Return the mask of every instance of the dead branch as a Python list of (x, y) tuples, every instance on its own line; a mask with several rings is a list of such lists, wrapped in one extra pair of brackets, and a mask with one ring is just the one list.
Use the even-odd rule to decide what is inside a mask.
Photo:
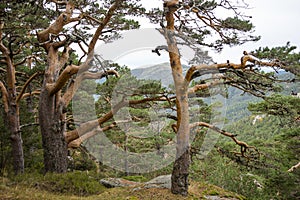
[(9, 109), (8, 108), (8, 93), (6, 88), (2, 81), (0, 79), (0, 87), (2, 94), (2, 99), (4, 106), (5, 113), (7, 113)]
[(101, 132), (103, 132), (113, 128), (114, 127), (116, 127), (116, 123), (113, 123), (109, 125), (99, 129), (95, 129), (81, 136), (77, 139), (72, 141), (73, 142), (68, 143), (68, 148), (76, 148), (80, 147), (81, 143), (86, 140)]
[(30, 96), (35, 96), (33, 95), (39, 96), (40, 95), (40, 91), (38, 90), (28, 93), (24, 93), (21, 98), (22, 99), (23, 99)]
[(199, 126), (208, 128), (223, 135), (232, 139), (235, 143), (241, 147), (241, 155), (244, 157), (248, 157), (245, 154), (248, 148), (249, 149), (254, 149), (256, 152), (257, 150), (254, 146), (250, 146), (246, 143), (237, 139), (236, 140), (236, 135), (233, 134), (224, 130), (222, 130), (215, 126), (204, 122), (196, 122), (192, 124), (190, 124), (190, 127), (191, 129), (196, 127)]
[(23, 97), (23, 95), (27, 87), (31, 82), (33, 79), (34, 81), (34, 78), (40, 75), (42, 75), (42, 73), (38, 72), (37, 72), (33, 74), (26, 82), (23, 86), (21, 91), (17, 97), (16, 102), (19, 103), (19, 102)]
[(0, 22), (0, 50), (3, 54), (6, 60), (7, 60), (8, 54), (9, 56), (9, 51), (4, 45), (2, 42), (2, 30), (4, 26), (4, 24), (1, 20)]
[(108, 75), (116, 75), (114, 76), (119, 77), (119, 75), (117, 71), (113, 70), (109, 70), (100, 72), (95, 73), (89, 72), (84, 72), (83, 75), (83, 79), (97, 79), (105, 77)]
[(288, 172), (292, 172), (296, 169), (300, 167), (300, 161), (299, 163), (291, 167), (288, 171)]
[(37, 126), (40, 124), (38, 123), (28, 123), (30, 124), (25, 124), (20, 126), (20, 130), (21, 129), (32, 126)]

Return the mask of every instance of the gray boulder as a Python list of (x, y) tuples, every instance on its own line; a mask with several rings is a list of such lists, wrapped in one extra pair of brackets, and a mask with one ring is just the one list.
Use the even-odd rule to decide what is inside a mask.
[(141, 183), (126, 180), (121, 178), (103, 178), (105, 179), (101, 179), (100, 182), (103, 185), (108, 188), (121, 187), (132, 187), (136, 186)]
[(161, 175), (163, 176), (159, 176), (145, 183), (144, 184), (144, 188), (162, 188), (171, 189), (171, 175)]

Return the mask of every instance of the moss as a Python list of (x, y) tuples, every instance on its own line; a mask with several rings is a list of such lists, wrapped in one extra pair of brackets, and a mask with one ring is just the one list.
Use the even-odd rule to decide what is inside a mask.
[(147, 178), (143, 176), (123, 176), (125, 177), (121, 177), (123, 178), (130, 181), (141, 182), (146, 182), (147, 180)]
[[(48, 174), (45, 176), (38, 174), (25, 174), (13, 180), (3, 179), (0, 185), (0, 199), (7, 199), (38, 200), (42, 199), (49, 200), (59, 199), (60, 200), (66, 200), (70, 199), (77, 200), (99, 200), (103, 199), (126, 200), (136, 200), (141, 199), (146, 200), (150, 199), (163, 200), (180, 200), (185, 199), (189, 200), (204, 199), (204, 195), (212, 195), (222, 197), (229, 197), (244, 200), (245, 197), (227, 191), (219, 187), (201, 182), (191, 182), (189, 190), (189, 195), (186, 197), (172, 194), (169, 189), (161, 189), (155, 188), (135, 190), (132, 188), (113, 188), (109, 189), (99, 185), (98, 181), (89, 174), (81, 172), (71, 172), (73, 173), (61, 174)], [(133, 180), (143, 180), (144, 176), (129, 176), (126, 178)]]
[(97, 179), (85, 172), (76, 171), (78, 172), (71, 172), (64, 174), (60, 174), (48, 173), (44, 176), (40, 174), (24, 174), (14, 178), (14, 185), (22, 185), (26, 186), (55, 193), (66, 194), (72, 194), (82, 196), (86, 196), (96, 194), (103, 192), (105, 188), (101, 185)]

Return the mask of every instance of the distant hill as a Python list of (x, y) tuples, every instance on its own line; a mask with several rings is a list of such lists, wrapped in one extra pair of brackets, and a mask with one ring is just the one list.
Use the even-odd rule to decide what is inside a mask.
[[(166, 87), (173, 83), (173, 81), (171, 69), (170, 64), (166, 62), (167, 63), (163, 63), (147, 67), (140, 68), (136, 68), (131, 70), (132, 75), (135, 76), (140, 79), (149, 79), (161, 81), (162, 85)], [(189, 67), (190, 66), (184, 65), (183, 66), (183, 70), (186, 71)]]

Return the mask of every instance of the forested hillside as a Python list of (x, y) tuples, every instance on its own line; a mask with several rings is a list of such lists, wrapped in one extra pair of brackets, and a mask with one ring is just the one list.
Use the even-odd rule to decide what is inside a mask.
[[(299, 89), (300, 57), (298, 47), (290, 43), (265, 46), (246, 47), (237, 54), (232, 54), (221, 62), (215, 62), (208, 52), (221, 52), (227, 48), (261, 40), (256, 34), (252, 16), (247, 13), (252, 6), (245, 1), (215, 0), (208, 1), (200, 0), (187, 1), (173, 0), (154, 1), (142, 0), (42, 0), (33, 1), (11, 0), (0, 0), (0, 199), (205, 199), (299, 199), (299, 174), (300, 166), (299, 149), (300, 93)], [(129, 70), (137, 64), (148, 68)], [(135, 64), (122, 66), (120, 60)], [(152, 65), (156, 59), (161, 60), (161, 64)], [(148, 24), (151, 28), (140, 28)]]

